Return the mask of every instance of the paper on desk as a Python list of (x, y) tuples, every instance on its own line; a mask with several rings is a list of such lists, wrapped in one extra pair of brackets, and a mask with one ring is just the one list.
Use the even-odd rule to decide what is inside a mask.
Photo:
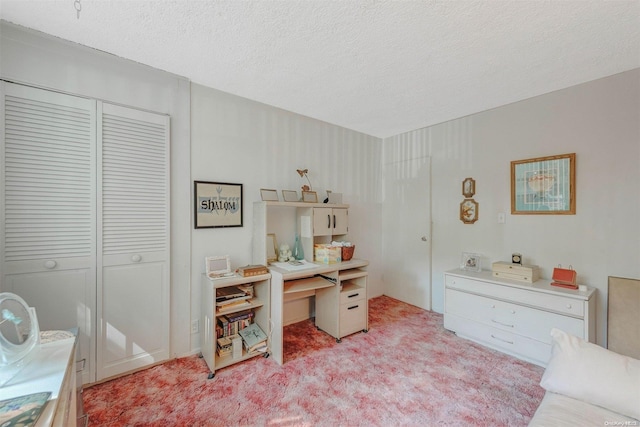
[(288, 271), (295, 271), (309, 269), (318, 267), (317, 265), (304, 260), (302, 260), (303, 265), (294, 265), (290, 264), (287, 262), (279, 262), (271, 263), (271, 265)]

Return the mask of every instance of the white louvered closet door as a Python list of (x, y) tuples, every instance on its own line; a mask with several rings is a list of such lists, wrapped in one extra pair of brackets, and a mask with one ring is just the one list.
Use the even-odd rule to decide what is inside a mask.
[(104, 103), (98, 103), (100, 160), (99, 177), (99, 227), (103, 233), (99, 236), (98, 279), (98, 331), (97, 380), (103, 379), (168, 359), (170, 314), (169, 295), (169, 117)]
[(0, 245), (1, 259), (0, 290), (18, 294), (36, 309), (41, 330), (79, 328), (81, 356), (84, 360), (83, 383), (93, 380), (95, 349), (92, 324), (95, 319), (96, 259), (96, 101), (4, 82), (0, 82), (2, 97), (2, 115), (1, 174)]

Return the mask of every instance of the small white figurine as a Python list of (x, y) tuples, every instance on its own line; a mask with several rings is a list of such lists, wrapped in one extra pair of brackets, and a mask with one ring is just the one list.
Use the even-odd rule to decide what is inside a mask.
[(292, 257), (292, 252), (287, 244), (282, 244), (279, 249), (279, 254), (278, 261), (281, 262), (285, 262), (289, 261)]

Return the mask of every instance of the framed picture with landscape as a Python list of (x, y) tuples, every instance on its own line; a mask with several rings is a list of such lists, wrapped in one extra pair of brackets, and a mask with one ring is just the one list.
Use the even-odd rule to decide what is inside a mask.
[(575, 179), (576, 153), (520, 160), (511, 162), (511, 214), (576, 214), (576, 184)]

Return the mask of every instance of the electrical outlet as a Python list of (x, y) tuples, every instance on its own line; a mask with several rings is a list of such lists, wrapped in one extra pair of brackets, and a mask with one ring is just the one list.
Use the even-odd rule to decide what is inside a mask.
[(199, 322), (196, 318), (196, 320), (192, 320), (191, 325), (191, 333), (194, 334), (199, 332)]

